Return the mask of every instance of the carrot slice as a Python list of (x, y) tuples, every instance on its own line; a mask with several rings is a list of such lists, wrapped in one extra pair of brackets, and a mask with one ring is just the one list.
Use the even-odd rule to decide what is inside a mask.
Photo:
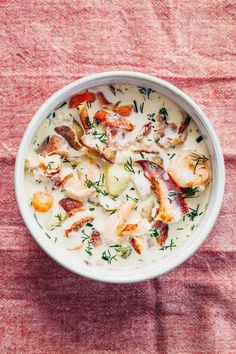
[(34, 209), (40, 212), (46, 212), (50, 209), (53, 204), (54, 198), (53, 200), (53, 196), (50, 192), (46, 192), (40, 191), (39, 192), (35, 192), (33, 195), (32, 202)]

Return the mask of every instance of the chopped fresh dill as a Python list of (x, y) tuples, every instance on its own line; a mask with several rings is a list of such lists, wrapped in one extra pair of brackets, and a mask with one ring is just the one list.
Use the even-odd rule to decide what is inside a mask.
[(127, 171), (135, 174), (135, 171), (134, 171), (132, 158), (130, 157), (124, 165), (124, 169)]
[(109, 84), (109, 88), (111, 92), (112, 92), (115, 97), (116, 95), (116, 90), (114, 86), (110, 85)]
[(111, 213), (108, 215), (114, 215), (112, 214), (116, 213), (117, 209), (113, 208), (115, 209), (106, 209), (105, 212)]
[(77, 164), (73, 164), (71, 165), (72, 169), (75, 169), (77, 166)]
[(158, 250), (163, 250), (170, 249), (171, 252), (173, 248), (177, 246), (176, 245), (173, 240), (172, 238), (171, 241), (169, 245), (164, 245)]
[(112, 260), (118, 261), (117, 260), (117, 255), (114, 255), (112, 256), (109, 249), (108, 250), (103, 252), (102, 255), (102, 257), (101, 258), (107, 262), (109, 263), (107, 264), (111, 264)]
[(94, 182), (88, 179), (86, 174), (85, 181), (86, 186), (90, 189), (90, 188), (94, 188), (95, 189), (97, 193), (101, 193), (102, 195), (106, 196), (109, 194), (103, 189), (100, 188), (104, 187), (104, 181), (105, 177), (103, 173), (101, 176), (100, 174), (100, 178), (99, 180)]
[(58, 242), (57, 241), (57, 237), (54, 238), (54, 243)]
[(177, 230), (184, 230), (184, 228), (177, 228)]
[(195, 225), (194, 223), (191, 227), (191, 231), (193, 231), (195, 227)]
[(128, 201), (130, 199), (134, 201), (136, 203), (138, 203), (139, 199), (137, 198), (132, 197), (127, 194), (126, 195), (126, 200)]
[(185, 192), (182, 194), (182, 196), (184, 199), (189, 198), (196, 198), (200, 196), (195, 194), (201, 191), (200, 190), (199, 187), (193, 187), (195, 188), (190, 188)]
[(155, 121), (154, 116), (155, 118), (156, 113), (154, 112), (155, 113), (150, 113), (146, 116), (148, 116), (148, 119), (151, 119), (154, 123)]
[(86, 222), (86, 226), (90, 227), (94, 227), (92, 226), (94, 225), (88, 222), (87, 224)]
[(168, 116), (168, 113), (165, 107), (163, 107), (159, 110), (159, 114), (161, 115)]
[(145, 100), (147, 98), (148, 99), (150, 98), (150, 94), (153, 92), (155, 92), (153, 89), (149, 88), (142, 87), (138, 87), (138, 90), (143, 96)]
[(48, 236), (50, 235), (46, 232), (45, 231), (46, 236), (50, 239), (51, 239), (51, 236)]
[(141, 105), (140, 103), (140, 112), (143, 113), (144, 107), (144, 101)]
[(209, 159), (206, 156), (198, 154), (194, 152), (194, 153), (191, 154), (192, 160), (193, 161), (195, 162), (194, 171), (195, 174), (196, 170), (196, 169), (198, 165), (203, 165), (203, 169), (204, 168), (206, 163)]
[(116, 245), (115, 248), (116, 251), (118, 256), (124, 259), (128, 258), (130, 255), (132, 251), (132, 248), (129, 246), (125, 247), (119, 246), (121, 245)]
[(168, 199), (170, 203), (174, 202), (176, 198), (180, 195), (181, 195), (181, 192), (170, 191), (168, 194)]
[(40, 227), (42, 229), (44, 228), (42, 226), (39, 222), (36, 214), (34, 211), (34, 217), (37, 223)]
[(56, 110), (60, 109), (61, 108), (65, 105), (66, 105), (66, 102), (63, 102), (60, 106), (55, 109)]
[(90, 101), (86, 103), (88, 109), (92, 107), (92, 102)]
[(152, 231), (151, 229), (150, 236), (156, 238), (157, 238), (161, 235), (160, 234), (157, 229), (153, 229)]
[(108, 135), (107, 137), (106, 133), (98, 133), (95, 129), (92, 134), (94, 136), (98, 139), (99, 139), (101, 143), (106, 143), (108, 139)]
[(169, 158), (170, 161), (176, 154), (177, 153), (173, 153)]
[(91, 211), (94, 211), (95, 209), (96, 208), (92, 207), (88, 209)]
[(200, 205), (198, 204), (196, 209), (190, 208), (189, 207), (190, 213), (186, 214), (186, 216), (191, 220), (189, 221), (194, 221), (195, 218), (199, 216), (199, 207)]
[(88, 241), (88, 243), (85, 249), (86, 253), (90, 256), (92, 256), (92, 253), (93, 247), (90, 246), (94, 243), (92, 241)]
[(200, 135), (196, 140), (197, 143), (200, 143), (203, 139), (202, 135), (201, 137)]
[(134, 106), (134, 112), (137, 113), (138, 113), (138, 109), (136, 100), (133, 100)]

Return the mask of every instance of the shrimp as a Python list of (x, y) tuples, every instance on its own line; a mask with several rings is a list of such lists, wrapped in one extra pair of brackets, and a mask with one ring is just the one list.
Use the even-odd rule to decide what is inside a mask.
[(81, 159), (80, 163), (77, 167), (78, 176), (73, 175), (72, 177), (67, 179), (64, 183), (63, 187), (67, 196), (78, 201), (84, 200), (90, 196), (95, 192), (95, 188), (89, 188), (86, 184), (86, 180), (92, 183), (99, 181), (100, 177), (100, 169), (98, 165), (91, 159), (85, 158)]
[(177, 127), (175, 123), (168, 123), (167, 121), (167, 117), (166, 113), (162, 114), (159, 113), (158, 118), (157, 133), (156, 138), (157, 144), (161, 147), (166, 149), (169, 148), (174, 147), (177, 145), (184, 143), (187, 137), (187, 128), (189, 124), (191, 118), (188, 114), (184, 112), (183, 115), (182, 121), (180, 126), (179, 129)]
[(119, 106), (120, 102), (119, 100), (116, 104), (113, 104), (107, 100), (102, 92), (98, 92), (97, 95), (97, 97), (100, 103), (104, 109), (110, 110), (114, 112), (114, 113), (118, 113), (120, 116), (127, 117), (131, 114), (133, 107), (133, 106), (134, 105), (130, 104)]
[(207, 157), (201, 154), (194, 150), (183, 150), (175, 155), (171, 162), (171, 163), (168, 169), (168, 173), (179, 187), (184, 188), (198, 188), (200, 191), (205, 189), (205, 187), (209, 184), (211, 175), (209, 162)]
[(154, 192), (157, 196), (160, 206), (155, 217), (155, 220), (160, 220), (169, 223), (178, 222), (184, 214), (188, 213), (189, 209), (183, 197), (180, 189), (169, 174), (165, 172), (163, 168), (153, 161), (140, 160), (135, 162), (141, 165), (144, 171), (144, 176), (150, 181), (152, 188)]
[(103, 232), (104, 239), (110, 244), (114, 242), (118, 242), (123, 237), (119, 237), (120, 231), (122, 230), (123, 226), (122, 226), (130, 214), (132, 210), (136, 209), (136, 205), (134, 201), (130, 200), (122, 204), (118, 211), (113, 214), (107, 218), (107, 221), (104, 227)]

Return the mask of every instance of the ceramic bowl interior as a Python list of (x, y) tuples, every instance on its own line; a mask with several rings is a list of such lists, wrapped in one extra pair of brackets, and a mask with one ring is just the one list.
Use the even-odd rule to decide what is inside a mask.
[[(208, 119), (198, 106), (185, 94), (174, 86), (165, 81), (145, 74), (130, 72), (108, 72), (92, 75), (76, 81), (63, 88), (48, 99), (37, 112), (28, 126), (23, 137), (17, 156), (15, 170), (15, 186), (18, 205), (22, 216), (29, 230), (33, 237), (46, 253), (64, 267), (80, 275), (84, 276), (97, 280), (116, 283), (121, 283), (139, 281), (149, 279), (160, 275), (174, 268), (183, 262), (195, 252), (206, 238), (213, 226), (217, 217), (222, 203), (224, 188), (225, 173), (224, 170), (224, 162), (220, 145), (214, 129)], [(64, 101), (74, 94), (87, 89), (106, 84), (114, 84), (116, 83), (131, 84), (151, 88), (170, 98), (189, 114), (198, 126), (207, 145), (211, 158), (213, 180), (208, 207), (199, 225), (193, 234), (184, 244), (180, 246), (169, 256), (157, 263), (143, 268), (122, 270), (109, 270), (83, 265), (78, 265), (75, 260), (70, 259), (64, 252), (54, 247), (50, 240), (46, 238), (39, 226), (38, 226), (28, 205), (24, 188), (24, 163), (25, 157), (33, 136), (42, 122), (49, 113)]]

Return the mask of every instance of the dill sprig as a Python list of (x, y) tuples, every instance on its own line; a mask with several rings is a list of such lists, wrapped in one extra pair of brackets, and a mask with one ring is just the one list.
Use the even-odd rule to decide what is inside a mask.
[(139, 199), (134, 197), (132, 197), (127, 194), (126, 195), (126, 200), (128, 201), (130, 199), (134, 201), (136, 203), (138, 203)]
[(195, 187), (193, 188), (189, 188), (186, 192), (182, 194), (182, 196), (184, 199), (189, 198), (196, 198), (200, 196), (195, 194), (199, 192), (200, 192), (200, 188), (199, 187)]
[(37, 223), (42, 230), (43, 228), (41, 224), (40, 224), (37, 217), (35, 211), (34, 213), (34, 217)]
[(160, 234), (157, 229), (153, 229), (152, 231), (151, 229), (150, 236), (154, 238), (158, 238), (160, 235)]
[(85, 177), (85, 182), (86, 186), (90, 189), (90, 188), (94, 188), (95, 189), (97, 193), (101, 193), (102, 195), (106, 196), (109, 194), (103, 189), (100, 188), (104, 187), (104, 181), (105, 177), (103, 173), (102, 176), (101, 174), (99, 180), (94, 182), (87, 178), (87, 174)]
[(170, 249), (171, 252), (175, 246), (176, 248), (176, 245), (173, 240), (172, 238), (171, 241), (169, 245), (164, 245), (158, 250), (163, 250)]
[(106, 143), (108, 139), (108, 135), (107, 137), (106, 133), (98, 133), (95, 129), (92, 134), (94, 136), (99, 140), (100, 140), (101, 143)]
[(103, 252), (102, 255), (102, 257), (101, 258), (107, 262), (109, 263), (107, 264), (111, 264), (112, 260), (118, 261), (117, 260), (117, 255), (114, 255), (112, 256), (109, 249), (108, 250)]
[(116, 90), (114, 86), (110, 85), (109, 84), (109, 88), (111, 92), (112, 92), (115, 97), (116, 95)]
[(199, 205), (200, 207), (199, 203), (196, 208), (197, 209), (191, 208), (189, 208), (190, 211), (191, 212), (185, 215), (191, 220), (189, 221), (194, 221), (194, 219), (200, 215), (199, 212)]
[(192, 159), (195, 163), (194, 170), (194, 174), (195, 174), (197, 166), (199, 165), (203, 165), (203, 169), (205, 167), (206, 163), (209, 159), (204, 155), (201, 155), (197, 153), (192, 153), (191, 155)]
[(150, 88), (140, 87), (138, 87), (138, 91), (144, 96), (144, 100), (145, 98), (149, 99), (150, 97), (150, 95), (153, 91), (154, 92), (156, 91)]
[(161, 115), (168, 116), (168, 113), (165, 107), (163, 107), (159, 110), (159, 114)]
[(124, 165), (124, 169), (127, 171), (135, 174), (135, 171), (134, 171), (132, 158), (130, 157)]
[(132, 251), (131, 247), (130, 246), (124, 247), (123, 247), (119, 245), (116, 245), (114, 246), (118, 256), (124, 259), (128, 258), (130, 255)]
[(113, 208), (115, 209), (106, 209), (105, 212), (111, 213), (108, 215), (114, 215), (112, 214), (116, 213), (117, 209)]
[(170, 203), (174, 202), (177, 197), (181, 195), (181, 192), (170, 191), (168, 194), (168, 199)]

